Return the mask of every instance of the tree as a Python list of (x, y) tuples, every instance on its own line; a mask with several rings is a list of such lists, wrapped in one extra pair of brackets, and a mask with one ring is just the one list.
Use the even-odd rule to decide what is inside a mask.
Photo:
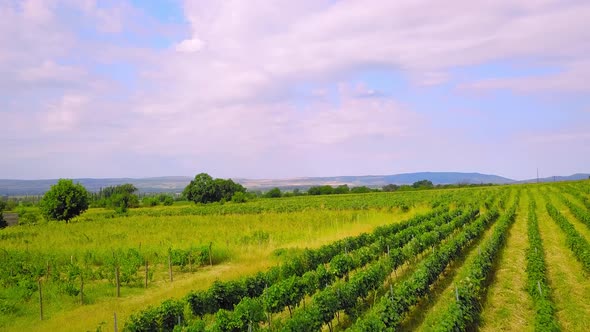
[(67, 222), (74, 217), (79, 215), (88, 209), (89, 199), (89, 194), (85, 187), (78, 183), (74, 184), (72, 180), (68, 179), (60, 179), (57, 184), (51, 186), (50, 190), (44, 195), (40, 203), (40, 208), (43, 214), (47, 219), (54, 220), (65, 220)]
[(128, 208), (134, 208), (139, 206), (139, 200), (135, 192), (139, 190), (134, 185), (130, 184), (123, 184), (110, 188), (112, 188), (112, 193), (108, 199), (108, 205), (113, 208), (118, 212), (122, 213), (126, 212)]
[(243, 186), (230, 179), (214, 179), (206, 173), (200, 173), (191, 181), (184, 190), (183, 194), (187, 199), (196, 203), (206, 203), (217, 202), (223, 200), (230, 201), (236, 192), (245, 192), (246, 190)]
[(278, 198), (282, 196), (282, 194), (281, 190), (277, 187), (275, 187), (264, 194), (264, 197), (271, 198)]
[(350, 192), (353, 193), (368, 193), (372, 191), (369, 187), (365, 186), (357, 186), (359, 187), (355, 187), (351, 188)]
[(247, 190), (240, 184), (236, 183), (230, 179), (218, 179), (220, 178), (214, 180), (214, 184), (216, 192), (216, 201), (224, 200), (226, 201), (230, 201), (236, 192), (244, 192)]
[(183, 194), (187, 199), (196, 203), (206, 203), (213, 202), (217, 200), (216, 193), (216, 187), (213, 178), (209, 175), (205, 173), (201, 173), (195, 176), (195, 177), (184, 190)]
[(332, 186), (328, 185), (325, 185), (321, 186), (314, 186), (309, 188), (308, 190), (308, 194), (311, 195), (327, 195), (332, 194), (334, 193), (334, 189)]
[(334, 194), (346, 194), (350, 192), (350, 187), (349, 189), (348, 185), (344, 184), (345, 185), (340, 185), (335, 188), (334, 190)]
[(382, 191), (387, 192), (392, 192), (398, 190), (400, 187), (398, 185), (394, 184), (389, 184), (382, 187)]
[(422, 189), (426, 189), (433, 188), (434, 186), (432, 182), (428, 180), (423, 180), (415, 182), (414, 182), (412, 186), (413, 188)]

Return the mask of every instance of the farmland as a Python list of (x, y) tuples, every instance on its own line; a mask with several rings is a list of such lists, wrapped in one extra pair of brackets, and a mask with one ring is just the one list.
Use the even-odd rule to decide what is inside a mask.
[[(94, 208), (67, 223), (50, 222), (0, 229), (0, 330), (30, 330), (113, 331), (116, 317), (119, 330), (247, 331), (252, 330), (288, 331), (473, 330), (590, 330), (590, 199), (589, 181), (550, 184), (497, 186), (492, 187), (260, 199), (245, 203), (186, 205), (131, 209), (123, 216), (110, 210)], [(40, 296), (44, 313), (41, 321)]]

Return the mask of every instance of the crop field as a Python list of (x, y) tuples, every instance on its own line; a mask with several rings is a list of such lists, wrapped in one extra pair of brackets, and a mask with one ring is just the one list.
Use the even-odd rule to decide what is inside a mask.
[(259, 199), (244, 203), (185, 205), (130, 209), (124, 216), (105, 209), (93, 208), (68, 223), (51, 222), (9, 227), (0, 231), (0, 331), (286, 331), (455, 331), (459, 330), (590, 331), (590, 181), (398, 192)]

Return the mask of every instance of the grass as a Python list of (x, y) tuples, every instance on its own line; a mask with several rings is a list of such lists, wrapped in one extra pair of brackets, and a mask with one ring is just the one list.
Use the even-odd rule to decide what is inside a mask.
[[(32, 265), (49, 261), (66, 266), (71, 261), (76, 265), (86, 264), (98, 270), (119, 250), (136, 250), (150, 259), (150, 269), (154, 274), (146, 291), (141, 284), (123, 285), (120, 298), (115, 298), (115, 287), (105, 279), (85, 280), (85, 305), (80, 305), (78, 297), (64, 294), (57, 282), (43, 281), (45, 321), (39, 321), (37, 292), (33, 291), (29, 299), (16, 303), (17, 312), (3, 312), (3, 301), (20, 298), (16, 290), (0, 287), (0, 331), (80, 331), (113, 331), (113, 314), (117, 312), (119, 331), (128, 316), (151, 305), (159, 305), (164, 299), (184, 297), (190, 290), (206, 289), (216, 280), (231, 280), (265, 270), (288, 259), (304, 248), (315, 248), (342, 238), (372, 231), (376, 226), (404, 220), (415, 214), (429, 210), (435, 200), (457, 206), (469, 201), (484, 202), (491, 193), (513, 191), (505, 205), (509, 206), (515, 191), (510, 188), (531, 189), (536, 200), (540, 231), (545, 251), (548, 278), (561, 327), (568, 331), (590, 331), (590, 281), (565, 243), (565, 236), (547, 213), (540, 191), (548, 192), (554, 203), (583, 236), (590, 239), (590, 230), (576, 220), (554, 194), (562, 183), (516, 186), (427, 191), (396, 194), (343, 195), (339, 197), (299, 197), (291, 199), (263, 200), (239, 205), (181, 205), (169, 207), (143, 208), (132, 210), (128, 216), (117, 216), (104, 209), (92, 209), (70, 224), (52, 222), (8, 228), (0, 231), (0, 273), (5, 273), (11, 256)], [(534, 318), (531, 301), (524, 288), (526, 280), (527, 217), (528, 195), (522, 193), (516, 221), (509, 231), (506, 246), (500, 253), (483, 306), (480, 329), (484, 331), (509, 330), (531, 330)], [(478, 253), (477, 246), (491, 235), (496, 225), (492, 225), (479, 240), (469, 246), (466, 253), (451, 265), (434, 285), (430, 296), (415, 306), (402, 326), (403, 330), (428, 330), (435, 325), (440, 314), (454, 298), (454, 283), (464, 277), (465, 268)], [(174, 267), (174, 282), (169, 281), (167, 263), (168, 250), (207, 246), (212, 243), (215, 265), (195, 268), (194, 272)], [(414, 264), (406, 264), (394, 280), (403, 280), (414, 269)], [(404, 212), (398, 202), (405, 202), (410, 212)], [(574, 185), (579, 188), (588, 186), (586, 181)], [(346, 317), (342, 316), (343, 323), (338, 330), (347, 326)]]
[(548, 214), (545, 208), (545, 202), (537, 192), (535, 196), (537, 203), (537, 211), (539, 219), (539, 226), (546, 256), (548, 278), (557, 311), (557, 317), (560, 324), (564, 331), (589, 331), (590, 329), (590, 294), (590, 283), (588, 279), (584, 274), (580, 263), (576, 259), (565, 243), (565, 237), (563, 233)]
[[(175, 268), (174, 282), (169, 283), (166, 265), (162, 264), (150, 268), (157, 271), (147, 291), (140, 287), (122, 287), (122, 298), (114, 298), (114, 287), (104, 281), (85, 284), (86, 301), (91, 303), (80, 306), (78, 298), (60, 294), (48, 283), (45, 292), (45, 321), (39, 322), (37, 298), (33, 298), (23, 306), (20, 315), (3, 315), (0, 319), (0, 330), (28, 330), (37, 331), (58, 330), (67, 331), (94, 330), (102, 322), (113, 323), (113, 313), (117, 312), (120, 328), (128, 315), (151, 304), (156, 305), (166, 298), (185, 296), (190, 290), (206, 288), (216, 279), (227, 280), (254, 273), (280, 263), (283, 258), (275, 254), (278, 248), (314, 248), (341, 238), (371, 231), (375, 226), (403, 220), (424, 209), (418, 208), (406, 213), (394, 209), (390, 212), (379, 210), (342, 210), (338, 211), (322, 210), (303, 211), (290, 213), (265, 213), (259, 214), (155, 217), (145, 216), (131, 216), (68, 224), (56, 223), (18, 227), (6, 230), (7, 238), (2, 241), (3, 248), (10, 251), (24, 248), (32, 255), (41, 255), (45, 253), (70, 259), (73, 255), (75, 261), (81, 260), (85, 253), (90, 252), (98, 257), (111, 255), (112, 250), (120, 248), (141, 248), (142, 252), (165, 255), (169, 247), (176, 248), (205, 245), (213, 241), (213, 252), (227, 258), (217, 265), (199, 268), (195, 273), (181, 272)], [(12, 238), (7, 234), (21, 234)]]
[[(412, 313), (403, 326), (403, 330), (408, 330), (429, 331), (436, 327), (438, 322), (446, 311), (450, 303), (455, 300), (455, 285), (466, 277), (468, 272), (468, 268), (479, 253), (478, 248), (480, 244), (485, 243), (490, 238), (494, 231), (496, 224), (494, 223), (488, 228), (480, 239), (472, 244), (468, 249), (466, 254), (458, 261), (453, 263), (448, 272), (443, 278), (437, 282), (429, 298), (425, 299)], [(506, 206), (509, 206), (515, 194), (511, 192), (511, 198), (506, 202)]]
[(534, 331), (534, 313), (532, 301), (526, 290), (526, 251), (528, 246), (527, 235), (528, 195), (522, 195), (515, 222), (509, 232), (505, 248), (501, 252), (498, 263), (498, 267), (489, 289), (481, 316), (480, 331)]
[(405, 331), (429, 331), (435, 326), (440, 317), (445, 311), (450, 301), (455, 301), (455, 283), (463, 279), (466, 275), (466, 267), (478, 254), (478, 246), (486, 241), (492, 234), (496, 225), (494, 222), (484, 233), (479, 239), (471, 244), (467, 249), (466, 254), (456, 261), (452, 262), (443, 275), (435, 284), (429, 296), (421, 301), (410, 313), (408, 317), (403, 323), (401, 329)]

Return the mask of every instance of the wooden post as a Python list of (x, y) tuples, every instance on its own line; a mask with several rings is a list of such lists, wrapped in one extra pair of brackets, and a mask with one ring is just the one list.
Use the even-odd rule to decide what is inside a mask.
[(209, 254), (210, 266), (212, 266), (212, 242), (210, 242), (209, 249)]
[(537, 283), (540, 296), (543, 297), (542, 289), (540, 285), (540, 284), (539, 280)]
[(459, 297), (458, 290), (457, 286), (455, 284), (455, 291), (456, 299), (457, 303), (459, 301)]
[(149, 270), (148, 262), (146, 259), (145, 264), (145, 288), (149, 287), (148, 286), (148, 282)]
[(114, 316), (114, 331), (117, 332), (118, 332), (117, 316), (115, 311)]
[(80, 288), (80, 297), (81, 305), (84, 305), (84, 284), (83, 277), (84, 276), (80, 275), (80, 283), (81, 281)]
[(43, 320), (43, 303), (42, 286), (40, 278), (38, 281), (39, 294), (39, 298), (40, 316), (40, 320)]
[(119, 270), (119, 266), (116, 266), (115, 272), (115, 276), (116, 286), (117, 297), (120, 297), (120, 285)]
[(168, 258), (169, 272), (170, 282), (173, 282), (172, 263), (171, 265), (171, 254), (169, 254)]
[(387, 245), (387, 255), (390, 256), (390, 247), (391, 246)]

